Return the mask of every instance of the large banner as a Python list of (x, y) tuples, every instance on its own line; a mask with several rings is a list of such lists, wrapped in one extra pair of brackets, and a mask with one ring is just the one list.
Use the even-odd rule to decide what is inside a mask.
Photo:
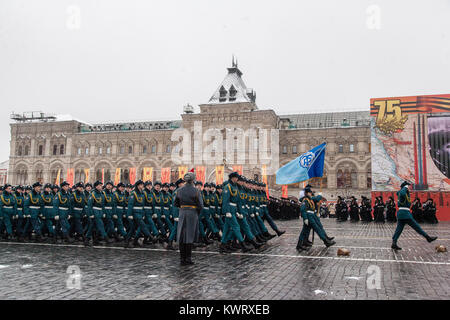
[(120, 183), (121, 177), (121, 168), (116, 168), (115, 174), (114, 185), (116, 185), (116, 186)]
[(178, 169), (179, 175), (179, 179), (183, 179), (185, 174), (186, 174), (188, 169), (187, 168), (186, 166), (179, 166)]
[(170, 167), (166, 167), (161, 169), (161, 183), (170, 183), (171, 169)]
[(216, 178), (216, 185), (223, 184), (224, 178), (224, 166), (216, 166), (215, 170)]
[(205, 172), (206, 168), (203, 166), (197, 166), (195, 170), (196, 174), (196, 179), (197, 181), (201, 181), (204, 185), (205, 181)]
[(143, 170), (143, 181), (145, 182), (154, 180), (153, 179), (153, 167), (144, 167)]
[(59, 186), (61, 182), (60, 179), (61, 181), (61, 169), (58, 169), (57, 176), (55, 182), (55, 184)]
[(234, 172), (238, 172), (240, 176), (241, 175), (243, 174), (243, 166), (241, 165), (234, 165), (233, 164), (232, 169)]
[[(415, 96), (371, 99), (370, 103), (371, 127), (372, 186), (373, 194), (396, 193), (403, 181), (408, 180), (413, 184), (412, 189), (415, 194), (433, 198), (433, 192), (440, 194), (439, 201), (435, 204), (438, 208), (445, 205), (444, 195), (450, 191), (450, 150), (449, 146), (450, 140), (450, 95), (430, 95), (426, 96)], [(438, 213), (444, 211), (438, 209)]]
[(267, 167), (266, 165), (262, 165), (262, 180), (266, 185), (265, 189), (267, 198), (268, 199), (270, 198), (269, 191), (268, 183), (267, 172)]
[(74, 168), (69, 168), (67, 171), (67, 181), (69, 184), (71, 188), (74, 184)]
[(85, 177), (85, 183), (86, 185), (89, 181), (90, 177), (90, 169), (84, 169)]
[(136, 167), (132, 167), (134, 168), (130, 168), (129, 175), (130, 184), (134, 185), (136, 181)]
[(371, 99), (371, 127), (372, 183), (373, 191), (397, 191), (401, 183), (405, 180), (412, 182), (415, 190), (444, 191), (450, 191), (450, 151), (448, 147), (450, 136), (450, 95), (439, 95), (437, 96), (421, 96)]

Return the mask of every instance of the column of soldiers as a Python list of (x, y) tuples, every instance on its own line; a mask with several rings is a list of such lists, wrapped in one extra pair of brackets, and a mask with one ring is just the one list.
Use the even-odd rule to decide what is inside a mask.
[[(376, 196), (374, 206), (372, 209), (371, 200), (364, 196), (361, 196), (361, 204), (359, 205), (357, 200), (353, 195), (348, 203), (339, 195), (335, 208), (337, 221), (347, 221), (350, 217), (350, 221), (355, 222), (359, 221), (368, 222), (374, 221), (379, 223), (390, 222), (397, 222), (395, 200), (391, 195), (385, 203), (382, 196)], [(417, 222), (439, 223), (436, 217), (436, 207), (432, 199), (429, 199), (422, 205), (417, 197), (411, 206), (412, 215)]]
[[(139, 180), (133, 185), (121, 183), (114, 186), (113, 182), (78, 183), (71, 188), (68, 182), (63, 182), (60, 186), (36, 182), (30, 187), (5, 185), (0, 191), (0, 235), (5, 241), (15, 240), (21, 242), (29, 241), (59, 243), (71, 243), (80, 242), (87, 246), (120, 242), (127, 248), (140, 247), (157, 243), (166, 243), (165, 249), (173, 250), (176, 239), (178, 220), (178, 209), (174, 204), (177, 191), (185, 182), (180, 178), (176, 183), (146, 182)], [(250, 180), (234, 172), (223, 185), (195, 182), (196, 187), (202, 191), (204, 208), (199, 216), (200, 239), (196, 246), (208, 246), (217, 240), (220, 252), (227, 253), (239, 250), (247, 251), (260, 247), (275, 236), (280, 236), (286, 231), (280, 231), (269, 213), (265, 188), (265, 184)], [(265, 225), (265, 220), (277, 234), (270, 234)]]

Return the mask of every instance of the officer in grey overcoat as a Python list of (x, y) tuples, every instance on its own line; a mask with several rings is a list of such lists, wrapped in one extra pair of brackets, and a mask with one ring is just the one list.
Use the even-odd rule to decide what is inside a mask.
[(179, 208), (179, 217), (177, 233), (177, 241), (179, 244), (181, 261), (181, 265), (190, 265), (194, 264), (191, 259), (193, 243), (198, 242), (199, 234), (199, 222), (198, 217), (203, 208), (203, 202), (201, 192), (193, 186), (195, 176), (193, 172), (189, 172), (183, 177), (187, 184), (178, 190), (174, 201), (174, 205)]

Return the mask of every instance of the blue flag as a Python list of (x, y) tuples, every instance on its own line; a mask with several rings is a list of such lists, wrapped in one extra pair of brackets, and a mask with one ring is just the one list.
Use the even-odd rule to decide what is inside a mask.
[(276, 171), (276, 184), (283, 185), (296, 183), (304, 181), (314, 177), (323, 177), (323, 172), (325, 155), (326, 143), (323, 143), (298, 157)]

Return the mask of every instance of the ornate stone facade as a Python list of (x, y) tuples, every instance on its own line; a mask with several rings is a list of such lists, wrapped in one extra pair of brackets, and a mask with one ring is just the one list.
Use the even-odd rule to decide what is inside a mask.
[[(172, 167), (172, 180), (178, 179), (177, 164), (172, 162), (171, 153), (178, 143), (171, 140), (172, 134), (178, 126), (193, 132), (195, 122), (201, 121), (203, 131), (212, 128), (222, 131), (227, 128), (239, 127), (245, 130), (252, 128), (259, 129), (276, 129), (279, 133), (279, 162), (281, 166), (324, 141), (328, 144), (326, 152), (325, 167), (326, 175), (320, 179), (316, 178), (310, 182), (330, 200), (334, 200), (340, 195), (370, 196), (371, 184), (370, 130), (369, 119), (369, 112), (354, 112), (279, 116), (272, 110), (259, 110), (255, 102), (256, 94), (253, 90), (246, 87), (241, 78), (242, 73), (234, 62), (227, 75), (208, 103), (200, 105), (200, 113), (182, 113), (182, 121), (173, 121), (157, 123), (125, 123), (90, 125), (77, 120), (16, 123), (11, 124), (11, 145), (8, 181), (13, 184), (30, 184), (37, 180), (54, 183), (59, 169), (61, 172), (61, 179), (65, 179), (68, 168), (75, 168), (75, 181), (85, 181), (84, 169), (90, 169), (90, 182), (100, 179), (104, 168), (105, 180), (113, 180), (116, 167), (122, 169), (122, 181), (128, 181), (129, 168), (137, 168), (137, 178), (141, 178), (143, 167), (154, 167), (154, 179), (160, 179), (161, 168)], [(261, 180), (261, 166), (247, 163), (243, 163), (244, 175)], [(271, 193), (279, 195), (282, 187), (275, 185), (275, 175), (268, 177)], [(208, 181), (215, 181), (214, 165), (207, 165), (206, 176)], [(289, 194), (297, 197), (299, 190), (298, 185), (289, 186)], [(229, 166), (236, 164), (234, 159), (226, 159)], [(243, 151), (248, 153), (248, 138)], [(193, 167), (194, 162), (184, 164)]]

